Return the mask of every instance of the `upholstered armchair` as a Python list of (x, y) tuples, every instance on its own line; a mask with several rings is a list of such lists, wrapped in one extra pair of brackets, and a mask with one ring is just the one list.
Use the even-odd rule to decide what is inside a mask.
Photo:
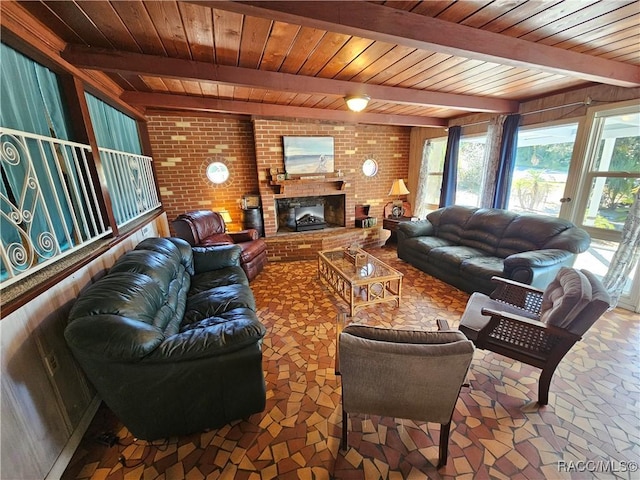
[(339, 336), (337, 372), (342, 376), (342, 449), (347, 448), (347, 413), (360, 413), (441, 423), (438, 468), (447, 464), (449, 434), (454, 408), (473, 356), (474, 346), (459, 331), (441, 332), (385, 329), (362, 325), (352, 324), (345, 327)]
[(538, 404), (543, 405), (548, 404), (548, 396), (551, 380), (557, 366), (571, 348), (609, 307), (610, 297), (601, 282), (589, 271), (563, 267), (544, 291), (536, 288), (499, 277), (492, 278), (497, 286), (490, 296), (477, 292), (471, 295), (461, 319), (459, 329), (479, 348), (495, 352), (541, 369), (538, 390)]
[(220, 213), (208, 210), (199, 210), (187, 212), (178, 216), (172, 223), (176, 236), (185, 239), (191, 246), (209, 246), (229, 244), (237, 244), (242, 248), (241, 259), (241, 265), (249, 280), (253, 280), (263, 268), (267, 261), (267, 249), (265, 241), (260, 237), (258, 231), (254, 229), (246, 229), (239, 232), (226, 232), (226, 225)]

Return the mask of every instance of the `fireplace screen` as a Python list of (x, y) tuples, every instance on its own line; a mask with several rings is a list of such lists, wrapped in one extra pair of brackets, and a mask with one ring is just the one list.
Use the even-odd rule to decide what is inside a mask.
[(307, 197), (292, 197), (277, 199), (276, 201), (277, 223), (279, 232), (299, 232), (313, 230), (320, 230), (326, 228), (345, 227), (345, 195), (341, 194), (339, 195), (334, 195)]

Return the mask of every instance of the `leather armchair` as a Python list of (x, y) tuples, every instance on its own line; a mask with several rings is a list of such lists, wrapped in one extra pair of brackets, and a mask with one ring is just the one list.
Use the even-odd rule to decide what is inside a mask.
[(248, 229), (237, 232), (226, 232), (226, 226), (222, 217), (219, 213), (208, 210), (198, 210), (184, 213), (180, 215), (172, 222), (172, 226), (177, 236), (185, 240), (192, 246), (212, 246), (230, 244), (237, 244), (242, 248), (241, 259), (241, 265), (249, 280), (253, 280), (262, 270), (267, 261), (267, 250), (266, 243), (259, 235), (258, 231), (254, 229)]
[(343, 421), (341, 448), (347, 448), (347, 413), (363, 413), (441, 423), (438, 468), (447, 464), (449, 434), (453, 412), (472, 359), (475, 346), (458, 331), (445, 332), (396, 330), (352, 324), (345, 327), (339, 337), (338, 373), (342, 376), (342, 393)]
[(538, 404), (543, 405), (548, 404), (548, 393), (553, 374), (557, 366), (572, 347), (593, 324), (610, 307), (610, 296), (600, 281), (589, 271), (563, 267), (544, 291), (531, 286), (498, 277), (492, 280), (497, 287), (490, 296), (476, 292), (470, 298), (461, 319), (459, 329), (479, 348), (491, 351), (536, 367), (541, 369), (538, 390)]

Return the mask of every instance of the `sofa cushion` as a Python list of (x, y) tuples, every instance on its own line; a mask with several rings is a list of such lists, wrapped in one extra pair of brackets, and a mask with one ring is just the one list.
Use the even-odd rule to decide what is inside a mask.
[(225, 286), (215, 287), (188, 297), (183, 322), (188, 323), (196, 322), (206, 318), (215, 316), (235, 308), (248, 308), (255, 311), (255, 299), (250, 288), (244, 285), (227, 285)]
[(474, 213), (466, 222), (464, 230), (461, 235), (460, 244), (478, 249), (490, 255), (495, 255), (496, 249), (502, 238), (506, 229), (517, 216), (517, 214), (512, 212), (495, 209), (478, 209)]
[(428, 255), (432, 249), (440, 247), (454, 246), (456, 244), (450, 240), (434, 236), (425, 236), (423, 237), (407, 238), (404, 243), (407, 248), (413, 250), (417, 253)]
[(496, 250), (497, 256), (506, 257), (515, 253), (543, 249), (551, 239), (570, 228), (575, 228), (573, 224), (565, 220), (554, 217), (550, 217), (539, 215), (528, 214), (516, 216), (505, 230), (504, 235), (501, 239)]
[(460, 265), (466, 260), (478, 257), (487, 256), (487, 254), (477, 249), (464, 246), (449, 246), (445, 247), (441, 247), (432, 249), (429, 254), (429, 262), (436, 263), (450, 264), (456, 268), (460, 268)]
[(241, 267), (237, 266), (226, 267), (198, 274), (197, 274), (191, 278), (191, 287), (188, 295), (192, 295), (217, 287), (229, 285), (238, 284), (249, 286), (249, 282), (246, 275)]
[[(166, 238), (152, 237), (154, 238), (148, 238), (137, 244), (134, 250), (148, 250), (163, 254), (170, 258), (173, 261), (177, 263), (183, 263), (183, 258), (177, 245), (173, 242)], [(191, 250), (190, 245), (188, 250)]]
[(241, 246), (230, 244), (224, 244), (222, 245), (193, 247), (194, 269), (196, 274), (198, 274), (231, 266), (240, 266)]
[(472, 209), (465, 207), (455, 206), (439, 209), (427, 215), (427, 219), (434, 225), (436, 236), (447, 239), (458, 245), (466, 224), (477, 209)]
[(185, 269), (181, 264), (164, 254), (148, 250), (131, 250), (119, 258), (110, 269), (110, 273), (121, 272), (133, 272), (146, 275), (155, 280), (165, 296), (168, 291), (170, 283), (174, 279), (180, 274), (184, 274)]
[(135, 272), (110, 272), (107, 276), (103, 277), (87, 288), (75, 302), (68, 317), (70, 322), (80, 317), (104, 314), (111, 314), (129, 318), (153, 325), (158, 311), (165, 304), (165, 295), (156, 281), (147, 275)]
[(555, 278), (544, 291), (540, 313), (540, 321), (562, 328), (567, 328), (572, 322), (577, 314), (591, 301), (592, 295), (592, 290), (590, 282), (584, 274), (577, 270), (570, 268), (562, 267)]
[(198, 246), (215, 246), (232, 244), (234, 243), (232, 237), (224, 233), (215, 234), (204, 238), (198, 243)]
[(503, 276), (504, 268), (504, 262), (501, 258), (493, 256), (487, 256), (483, 257), (475, 257), (464, 260), (460, 266), (460, 273), (461, 275), (470, 279), (479, 279), (483, 278), (489, 281), (494, 276)]

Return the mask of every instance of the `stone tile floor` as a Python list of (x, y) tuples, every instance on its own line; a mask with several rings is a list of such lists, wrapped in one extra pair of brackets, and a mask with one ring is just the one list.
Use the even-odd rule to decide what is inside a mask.
[[(536, 404), (538, 370), (493, 353), (476, 350), (469, 375), (470, 388), (463, 388), (454, 413), (447, 466), (437, 471), (439, 425), (407, 420), (363, 415), (349, 415), (349, 449), (345, 452), (338, 450), (341, 428), (340, 381), (334, 371), (337, 314), (348, 309), (316, 276), (317, 263), (313, 261), (270, 263), (252, 284), (261, 319), (268, 329), (263, 346), (268, 405), (264, 412), (215, 430), (151, 443), (135, 440), (105, 405), (100, 408), (62, 479), (178, 479), (301, 480), (348, 479), (541, 479), (640, 478), (634, 467), (640, 459), (640, 316), (621, 309), (606, 313), (562, 361), (552, 380), (549, 405), (539, 408)], [(393, 249), (381, 248), (371, 252), (405, 274), (401, 308), (390, 303), (361, 309), (352, 320), (394, 328), (413, 327), (436, 330), (435, 318), (445, 318), (455, 327), (469, 296), (397, 259)], [(119, 443), (109, 448), (96, 442), (96, 436), (107, 430), (118, 434)]]

